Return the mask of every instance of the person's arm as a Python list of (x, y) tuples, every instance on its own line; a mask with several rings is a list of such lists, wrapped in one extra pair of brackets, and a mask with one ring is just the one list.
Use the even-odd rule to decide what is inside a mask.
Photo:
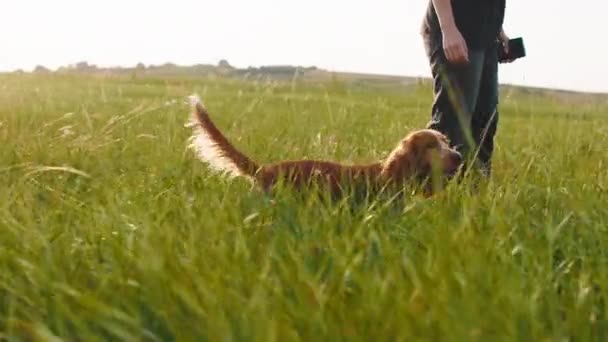
[(466, 42), (457, 27), (455, 21), (451, 1), (453, 0), (432, 0), (435, 10), (437, 14), (443, 38), (443, 47), (447, 60), (453, 63), (468, 63), (468, 48)]
[(440, 26), (442, 30), (449, 28), (455, 28), (456, 26), (453, 14), (453, 8), (452, 10), (451, 0), (432, 0), (432, 2), (438, 17)]

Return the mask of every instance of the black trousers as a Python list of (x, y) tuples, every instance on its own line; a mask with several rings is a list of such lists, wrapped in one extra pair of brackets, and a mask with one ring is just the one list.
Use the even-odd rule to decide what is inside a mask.
[(469, 49), (469, 63), (465, 65), (454, 65), (448, 62), (445, 56), (440, 39), (424, 38), (425, 47), (432, 71), (434, 96), (431, 119), (427, 127), (440, 131), (448, 137), (450, 141), (464, 156), (468, 166), (476, 165), (483, 174), (489, 175), (491, 171), (491, 162), (494, 149), (494, 140), (498, 123), (498, 99), (499, 95), (498, 74), (498, 55), (494, 46), (483, 49)]

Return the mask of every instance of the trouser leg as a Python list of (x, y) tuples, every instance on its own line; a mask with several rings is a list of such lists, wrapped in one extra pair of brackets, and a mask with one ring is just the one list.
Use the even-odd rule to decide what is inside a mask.
[(475, 151), (475, 141), (472, 130), (472, 117), (478, 101), (480, 82), (484, 65), (485, 51), (469, 51), (469, 63), (464, 65), (455, 65), (448, 62), (444, 54), (441, 44), (427, 39), (425, 45), (432, 72), (434, 96), (431, 119), (427, 127), (440, 131), (448, 137), (451, 143), (462, 153), (466, 160), (471, 159)]
[(494, 149), (494, 139), (496, 134), (499, 116), (498, 113), (499, 89), (498, 78), (498, 61), (497, 54), (495, 49), (487, 49), (485, 57), (480, 82), (480, 90), (472, 120), (472, 131), (475, 142), (478, 147), (478, 159), (480, 170), (488, 176), (491, 172), (491, 162)]

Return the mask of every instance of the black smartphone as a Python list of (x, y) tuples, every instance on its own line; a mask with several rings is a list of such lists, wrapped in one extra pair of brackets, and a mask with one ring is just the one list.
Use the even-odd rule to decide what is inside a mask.
[(514, 60), (527, 56), (526, 55), (525, 47), (523, 42), (523, 38), (518, 38), (510, 39), (508, 43), (509, 48), (509, 52), (510, 53), (506, 54), (500, 40), (497, 44), (498, 53), (499, 61)]

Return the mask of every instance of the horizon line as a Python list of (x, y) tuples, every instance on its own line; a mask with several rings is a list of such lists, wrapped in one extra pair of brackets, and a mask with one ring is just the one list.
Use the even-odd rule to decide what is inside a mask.
[[(161, 67), (167, 65), (172, 65), (178, 67), (210, 66), (218, 68), (223, 61), (229, 62), (227, 59), (221, 59), (216, 63), (209, 63), (179, 64), (174, 62), (152, 63), (147, 64), (142, 62), (138, 62), (132, 65), (122, 64), (106, 65), (91, 63), (85, 60), (58, 66), (54, 69), (41, 64), (37, 64), (33, 67), (29, 68), (15, 68), (11, 70), (0, 68), (0, 74), (8, 74), (21, 72), (26, 73), (35, 73), (35, 68), (42, 67), (53, 73), (58, 71), (63, 68), (71, 70), (80, 63), (85, 63), (90, 67), (94, 67), (100, 69), (134, 69), (141, 63), (146, 69), (152, 67)], [(284, 67), (308, 69), (313, 68), (330, 73), (347, 74), (353, 74), (365, 76), (375, 76), (391, 78), (402, 78), (432, 80), (432, 77), (428, 75), (413, 75), (382, 73), (378, 73), (366, 71), (360, 71), (341, 69), (333, 69), (321, 67), (314, 65), (282, 64), (276, 64), (250, 65), (246, 67), (238, 67), (229, 63), (227, 64), (235, 70), (259, 69), (270, 67)], [(562, 92), (591, 95), (608, 96), (608, 91), (579, 90), (571, 88), (552, 87), (548, 86), (531, 85), (520, 83), (502, 83), (501, 81), (500, 85), (505, 86), (525, 88), (533, 90), (541, 90)]]

